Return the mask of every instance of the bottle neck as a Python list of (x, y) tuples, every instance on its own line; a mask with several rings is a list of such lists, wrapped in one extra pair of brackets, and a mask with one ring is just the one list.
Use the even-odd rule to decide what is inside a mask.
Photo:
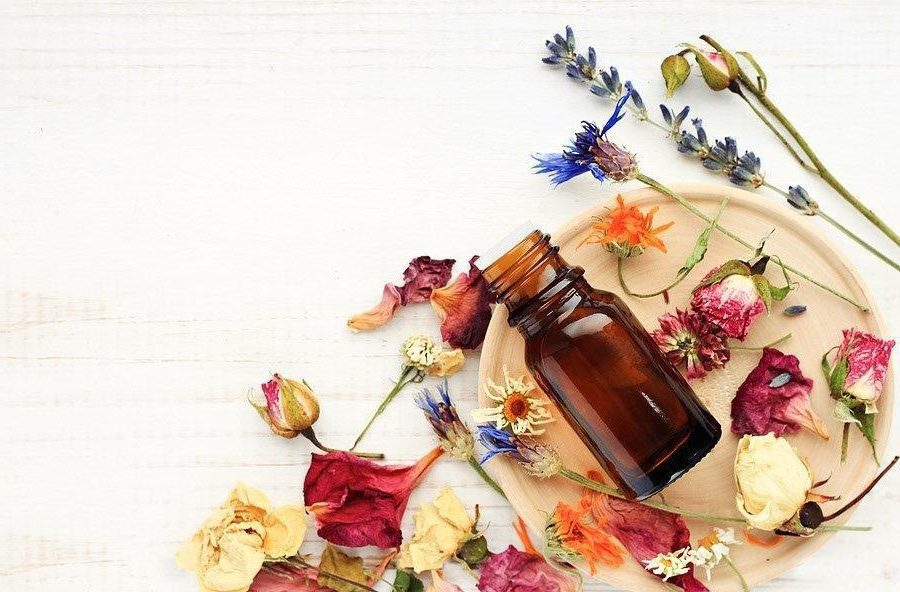
[(550, 244), (550, 236), (536, 230), (483, 270), (483, 275), (491, 291), (509, 309), (509, 324), (518, 328), (526, 337), (534, 334), (577, 304), (586, 294), (589, 287), (582, 276), (584, 272), (582, 268), (568, 265), (558, 254), (559, 248)]

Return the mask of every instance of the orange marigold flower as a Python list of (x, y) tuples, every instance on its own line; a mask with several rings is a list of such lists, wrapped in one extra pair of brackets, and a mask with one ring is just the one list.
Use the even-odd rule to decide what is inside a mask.
[(598, 562), (611, 568), (624, 564), (623, 551), (614, 538), (603, 530), (605, 519), (601, 518), (590, 519), (591, 496), (584, 495), (575, 506), (560, 502), (549, 517), (545, 533), (548, 548), (559, 560), (570, 561), (580, 558), (586, 560), (591, 575), (595, 574)]
[(628, 257), (641, 254), (646, 248), (652, 247), (666, 253), (666, 246), (658, 235), (671, 227), (675, 223), (671, 222), (653, 228), (653, 218), (659, 207), (654, 207), (646, 215), (635, 206), (626, 205), (622, 195), (618, 195), (616, 199), (617, 203), (615, 207), (608, 209), (602, 217), (596, 218), (592, 225), (588, 235), (581, 243), (602, 244), (611, 252), (620, 257)]

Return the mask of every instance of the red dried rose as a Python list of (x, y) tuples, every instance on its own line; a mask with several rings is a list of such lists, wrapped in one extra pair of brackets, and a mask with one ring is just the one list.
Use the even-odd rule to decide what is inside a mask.
[[(612, 497), (592, 491), (591, 512), (596, 520), (606, 520), (606, 531), (616, 537), (642, 567), (649, 561), (659, 555), (672, 552), (690, 546), (690, 532), (685, 522), (679, 515), (659, 510), (631, 501)], [(708, 592), (707, 587), (695, 577), (692, 565), (689, 571), (682, 575), (669, 578), (668, 582), (681, 588), (687, 592)], [(600, 480), (602, 476), (595, 472), (590, 472), (588, 476), (593, 479)]]
[(504, 552), (490, 556), (482, 565), (477, 587), (480, 592), (574, 592), (580, 589), (580, 578), (573, 574), (564, 572), (551, 566), (539, 555), (519, 551), (510, 545)]
[(801, 373), (798, 358), (773, 348), (765, 348), (758, 364), (750, 373), (738, 389), (731, 406), (732, 432), (742, 435), (762, 435), (771, 432), (777, 436), (798, 431), (801, 427), (811, 431), (826, 439), (830, 438), (825, 425), (815, 413), (810, 404), (810, 392), (814, 382)]
[(392, 319), (397, 308), (412, 303), (423, 302), (429, 299), (433, 289), (445, 286), (449, 280), (455, 260), (451, 259), (433, 259), (427, 256), (421, 256), (412, 260), (403, 274), (404, 283), (401, 287), (389, 283), (384, 286), (381, 302), (373, 308), (350, 318), (347, 323), (350, 328), (355, 331), (371, 330), (385, 325)]
[(441, 319), (441, 338), (453, 347), (467, 349), (475, 349), (483, 342), (491, 316), (491, 304), (495, 303), (480, 269), (475, 266), (476, 257), (471, 258), (469, 273), (460, 274), (454, 282), (443, 288), (434, 289), (431, 294), (431, 304)]
[(402, 541), (400, 523), (411, 492), (420, 478), (441, 455), (444, 451), (438, 446), (412, 466), (381, 465), (345, 452), (333, 452), (326, 454), (312, 454), (312, 461), (304, 482), (304, 498), (307, 510), (316, 517), (319, 536), (334, 544), (349, 547), (373, 545), (383, 548), (399, 547)]

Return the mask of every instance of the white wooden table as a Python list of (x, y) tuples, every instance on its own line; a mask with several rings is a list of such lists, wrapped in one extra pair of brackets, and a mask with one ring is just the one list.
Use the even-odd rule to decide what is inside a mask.
[[(561, 146), (583, 118), (605, 120), (610, 107), (540, 63), (543, 39), (572, 23), (582, 44), (596, 44), (602, 65), (615, 64), (654, 105), (662, 95), (657, 63), (679, 43), (708, 31), (732, 46), (752, 49), (769, 71), (770, 91), (844, 181), (896, 227), (900, 226), (894, 166), (900, 15), (892, 2), (755, 1), (739, 3), (468, 1), (111, 1), (6, 1), (0, 4), (0, 166), (2, 170), (0, 353), (0, 442), (3, 510), (0, 514), (0, 589), (20, 592), (193, 590), (196, 584), (171, 561), (175, 550), (238, 479), (256, 484), (278, 503), (298, 502), (310, 446), (272, 437), (243, 399), (247, 389), (274, 371), (309, 380), (323, 399), (320, 437), (335, 446), (346, 445), (397, 372), (396, 345), (411, 332), (436, 331), (436, 319), (427, 304), (403, 310), (392, 326), (374, 333), (352, 336), (343, 325), (347, 316), (376, 302), (383, 282), (395, 279), (411, 257), (422, 254), (466, 260), (527, 217), (549, 230), (615, 190), (584, 179), (555, 191), (530, 171), (529, 153)], [(874, 524), (875, 532), (838, 536), (816, 557), (759, 590), (891, 590), (900, 585), (898, 475), (894, 473), (860, 509), (854, 522)], [(890, 247), (822, 184), (802, 173), (733, 95), (711, 95), (694, 79), (675, 101), (692, 104), (714, 136), (731, 135), (761, 155), (770, 179), (782, 185), (800, 182), (849, 226), (886, 250)], [(464, 465), (442, 461), (414, 494), (412, 508), (451, 483), (468, 504), (481, 503), (492, 549), (514, 541), (511, 510)], [(434, 442), (408, 390), (377, 424), (366, 447), (382, 449), (398, 462), (414, 460)], [(629, 120), (615, 133), (640, 155), (643, 168), (665, 181), (723, 182), (675, 153), (654, 131)], [(854, 255), (896, 337), (900, 308), (897, 275), (837, 235), (833, 240)], [(473, 356), (451, 386), (463, 409), (473, 407), (478, 360)], [(320, 549), (311, 530), (306, 549)], [(611, 589), (590, 581), (587, 591)], [(455, 571), (451, 579), (475, 587)]]

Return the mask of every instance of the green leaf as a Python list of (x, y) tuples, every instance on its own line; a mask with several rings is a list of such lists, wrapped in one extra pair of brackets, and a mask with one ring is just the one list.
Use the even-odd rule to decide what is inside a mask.
[(707, 278), (703, 280), (694, 288), (694, 292), (700, 288), (705, 286), (714, 284), (722, 280), (731, 275), (736, 275), (751, 276), (749, 268), (744, 261), (736, 260), (730, 260), (721, 265), (715, 272)]
[(830, 384), (832, 371), (830, 363), (828, 357), (831, 353), (837, 349), (837, 345), (826, 352), (822, 357), (821, 364), (823, 372), (827, 382)]
[(471, 568), (475, 568), (488, 557), (489, 552), (486, 540), (483, 536), (477, 536), (464, 544), (458, 551), (457, 556), (462, 561)]
[(770, 289), (772, 296), (773, 300), (778, 301), (784, 300), (791, 291), (793, 289), (791, 285), (786, 285), (782, 287), (774, 286), (770, 284)]
[(759, 89), (762, 94), (765, 94), (767, 89), (767, 78), (763, 69), (750, 52), (744, 51), (739, 51), (735, 53), (747, 60), (754, 68), (757, 74), (757, 81)]
[(854, 416), (853, 411), (842, 399), (837, 401), (833, 410), (833, 417), (837, 420), (843, 423), (854, 423), (860, 426), (860, 421)]
[(405, 571), (397, 571), (394, 583), (393, 582), (392, 592), (424, 592), (424, 584), (415, 575)]
[(846, 359), (841, 359), (836, 365), (833, 370), (829, 379), (829, 388), (833, 398), (839, 398), (843, 395), (846, 379), (849, 372), (849, 365)]
[(872, 413), (865, 413), (865, 405), (854, 409), (854, 415), (859, 421), (859, 427), (861, 431), (870, 444), (876, 463), (878, 462), (876, 447), (876, 441), (874, 421), (876, 414)]
[(670, 98), (674, 95), (675, 91), (683, 85), (687, 79), (691, 71), (690, 64), (684, 56), (679, 54), (675, 54), (666, 57), (661, 64), (661, 72), (666, 84), (666, 97)]
[(772, 302), (773, 300), (772, 287), (767, 278), (761, 275), (751, 275), (752, 279), (755, 286), (765, 305), (767, 312), (771, 310)]
[(699, 235), (692, 250), (681, 269), (678, 270), (677, 276), (687, 275), (704, 257), (708, 249), (708, 244), (713, 231), (729, 200), (726, 196), (723, 200), (716, 215), (704, 230)]

